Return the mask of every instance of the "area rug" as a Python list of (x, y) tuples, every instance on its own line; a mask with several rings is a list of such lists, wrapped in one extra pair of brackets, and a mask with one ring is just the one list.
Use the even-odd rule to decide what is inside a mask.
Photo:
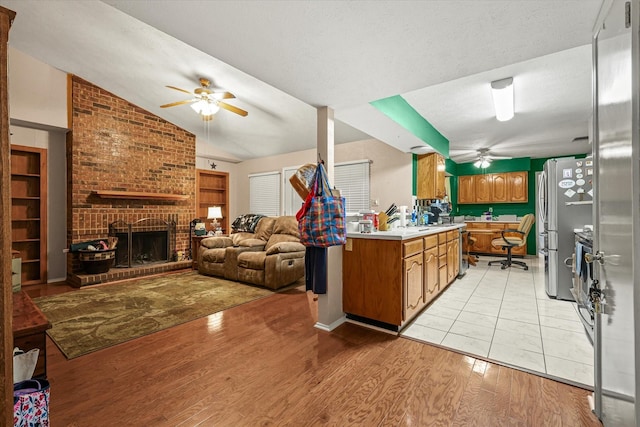
[(193, 320), (251, 301), (274, 294), (274, 291), (191, 272), (172, 274), (157, 277), (136, 279), (122, 283), (83, 289), (56, 295), (33, 298), (35, 302), (53, 325), (47, 333), (66, 357), (70, 359)]

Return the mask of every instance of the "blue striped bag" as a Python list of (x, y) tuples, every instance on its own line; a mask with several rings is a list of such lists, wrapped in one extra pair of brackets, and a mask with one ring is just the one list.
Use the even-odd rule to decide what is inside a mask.
[(346, 241), (345, 214), (345, 198), (334, 196), (328, 181), (323, 164), (319, 163), (317, 167), (312, 189), (297, 215), (301, 243), (309, 247), (324, 247), (344, 245)]

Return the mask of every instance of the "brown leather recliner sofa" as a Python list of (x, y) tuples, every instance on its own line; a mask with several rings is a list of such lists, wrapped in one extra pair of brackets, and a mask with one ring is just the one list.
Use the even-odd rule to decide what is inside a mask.
[[(198, 252), (198, 269), (199, 273), (221, 277), (231, 280), (240, 281), (266, 287), (272, 289), (277, 289), (291, 284), (305, 276), (305, 247), (300, 242), (297, 220), (292, 216), (282, 216), (278, 217), (260, 217), (254, 228), (248, 228), (241, 225), (238, 229), (232, 228), (232, 232), (228, 237), (216, 236), (202, 239)], [(239, 224), (237, 219), (233, 224)]]

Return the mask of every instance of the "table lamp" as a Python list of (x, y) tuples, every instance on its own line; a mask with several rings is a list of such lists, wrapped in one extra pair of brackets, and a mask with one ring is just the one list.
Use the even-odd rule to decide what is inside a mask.
[(218, 220), (223, 218), (222, 212), (220, 206), (211, 206), (213, 207), (208, 207), (208, 212), (207, 219), (212, 219), (211, 225), (213, 231), (217, 231), (220, 227)]

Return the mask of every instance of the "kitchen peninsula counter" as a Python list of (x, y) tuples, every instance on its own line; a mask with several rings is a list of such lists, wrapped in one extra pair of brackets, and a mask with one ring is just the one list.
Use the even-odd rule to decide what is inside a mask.
[(459, 272), (460, 252), (460, 228), (465, 227), (464, 223), (444, 225), (413, 227), (368, 233), (348, 233), (346, 243), (343, 249), (343, 310), (350, 319), (398, 332), (405, 326), (457, 277)]

